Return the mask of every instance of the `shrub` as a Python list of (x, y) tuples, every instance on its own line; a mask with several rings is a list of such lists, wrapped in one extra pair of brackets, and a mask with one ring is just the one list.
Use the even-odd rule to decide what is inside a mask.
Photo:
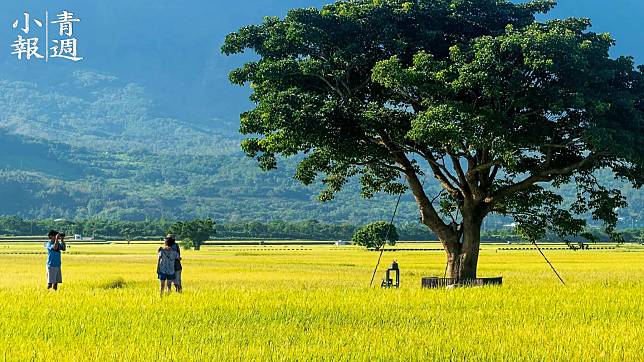
[(352, 238), (352, 242), (357, 245), (361, 245), (370, 248), (380, 249), (387, 243), (394, 246), (399, 237), (396, 227), (392, 224), (384, 221), (378, 221), (366, 225), (356, 230)]

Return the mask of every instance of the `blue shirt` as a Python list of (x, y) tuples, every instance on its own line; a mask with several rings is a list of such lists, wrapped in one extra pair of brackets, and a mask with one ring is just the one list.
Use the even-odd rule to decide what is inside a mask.
[(61, 267), (61, 251), (65, 251), (65, 247), (64, 243), (59, 243), (59, 250), (54, 250), (55, 243), (51, 240), (46, 243), (47, 254), (48, 252), (47, 259), (47, 267)]

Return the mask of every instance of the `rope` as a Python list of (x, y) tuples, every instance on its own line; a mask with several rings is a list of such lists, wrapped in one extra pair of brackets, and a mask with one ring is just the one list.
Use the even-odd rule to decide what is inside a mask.
[(543, 257), (548, 264), (559, 279), (564, 286), (566, 285), (564, 281), (560, 275), (542, 251), (541, 249), (536, 242), (537, 241), (533, 241), (532, 244), (536, 247), (539, 252)]
[(388, 240), (390, 233), (393, 227), (393, 222), (397, 212), (403, 193), (399, 193), (397, 201), (390, 221), (390, 226), (388, 229), (387, 234), (385, 239), (385, 243), (381, 248), (377, 263), (374, 269), (370, 283), (370, 288), (372, 285), (379, 266), (386, 245), (386, 241)]
[[(393, 228), (393, 222), (395, 218), (402, 196), (405, 192), (401, 192), (398, 197), (392, 216), (390, 220), (390, 226), (387, 232), (386, 240), (388, 239), (392, 228)], [(370, 288), (373, 284), (373, 282), (379, 266), (386, 245), (386, 241), (381, 249), (376, 265), (374, 269), (370, 283)], [(421, 187), (423, 187), (427, 179), (427, 173), (425, 173), (423, 179), (421, 183)], [(442, 189), (438, 196), (432, 200), (432, 204), (436, 198), (441, 195), (443, 191)]]

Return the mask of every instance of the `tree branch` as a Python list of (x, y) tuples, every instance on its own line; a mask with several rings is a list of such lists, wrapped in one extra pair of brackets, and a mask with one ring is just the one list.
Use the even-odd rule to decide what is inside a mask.
[(403, 173), (406, 171), (402, 168), (394, 165), (390, 165), (386, 163), (376, 160), (370, 160), (372, 161), (358, 162), (353, 163), (358, 166), (366, 166), (370, 165), (375, 164), (382, 167), (395, 170)]
[[(424, 154), (424, 157), (428, 162), (436, 179), (438, 179), (441, 184), (448, 192), (454, 196), (461, 194), (462, 185), (459, 182), (449, 171), (444, 165), (439, 164), (433, 155), (429, 154)], [(450, 183), (454, 181), (454, 184)]]
[(500, 163), (495, 165), (494, 166), (491, 173), (488, 178), (488, 182), (486, 182), (490, 185), (492, 184), (496, 177), (500, 168)]
[(428, 163), (433, 172), (435, 177), (448, 192), (454, 196), (455, 196), (461, 193), (460, 189), (461, 185), (457, 179), (453, 176), (445, 166), (440, 164), (434, 156), (428, 151), (424, 152), (420, 150), (415, 146), (408, 149), (409, 151), (417, 154), (424, 158)]
[(502, 199), (507, 196), (526, 189), (538, 182), (547, 182), (551, 181), (558, 176), (568, 175), (580, 168), (583, 167), (596, 160), (596, 159), (602, 155), (598, 153), (593, 153), (580, 161), (569, 166), (561, 168), (547, 170), (536, 173), (517, 183), (505, 187), (498, 190), (490, 197), (485, 201), (493, 203), (500, 199)]
[(460, 182), (460, 184), (464, 186), (469, 184), (468, 183), (468, 182), (464, 172), (460, 164), (460, 161), (458, 157), (452, 153), (448, 151), (450, 158), (459, 178)]
[(337, 93), (340, 97), (344, 99), (346, 97), (345, 96), (338, 87), (332, 85), (325, 77), (318, 74), (310, 74), (313, 76), (321, 80), (332, 90)]
[(423, 185), (419, 179), (415, 169), (412, 163), (407, 157), (402, 149), (398, 147), (384, 135), (380, 134), (382, 144), (386, 147), (394, 159), (402, 168), (420, 211), (422, 223), (431, 228), (441, 240), (453, 240), (453, 231), (442, 219), (435, 209), (432, 203), (426, 194)]
[(492, 167), (499, 166), (501, 162), (502, 161), (496, 160), (494, 161), (478, 165), (472, 169), (468, 170), (468, 174), (471, 173), (476, 173), (485, 171), (491, 169)]
[(468, 163), (468, 170), (467, 175), (464, 171), (460, 163), (460, 159), (454, 153), (447, 150), (447, 151), (450, 156), (455, 169), (458, 174), (462, 184), (468, 188), (470, 195), (477, 197), (482, 197), (483, 193), (481, 189), (477, 183), (477, 173), (471, 171), (477, 166), (477, 162), (475, 158), (466, 156)]

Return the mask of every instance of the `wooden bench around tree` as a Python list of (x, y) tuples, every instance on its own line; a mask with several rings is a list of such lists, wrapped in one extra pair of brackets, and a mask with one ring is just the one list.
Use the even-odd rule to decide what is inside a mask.
[(456, 278), (422, 277), (422, 288), (443, 288), (451, 286), (477, 286), (498, 285), (502, 285), (502, 277), (486, 278), (458, 279)]

